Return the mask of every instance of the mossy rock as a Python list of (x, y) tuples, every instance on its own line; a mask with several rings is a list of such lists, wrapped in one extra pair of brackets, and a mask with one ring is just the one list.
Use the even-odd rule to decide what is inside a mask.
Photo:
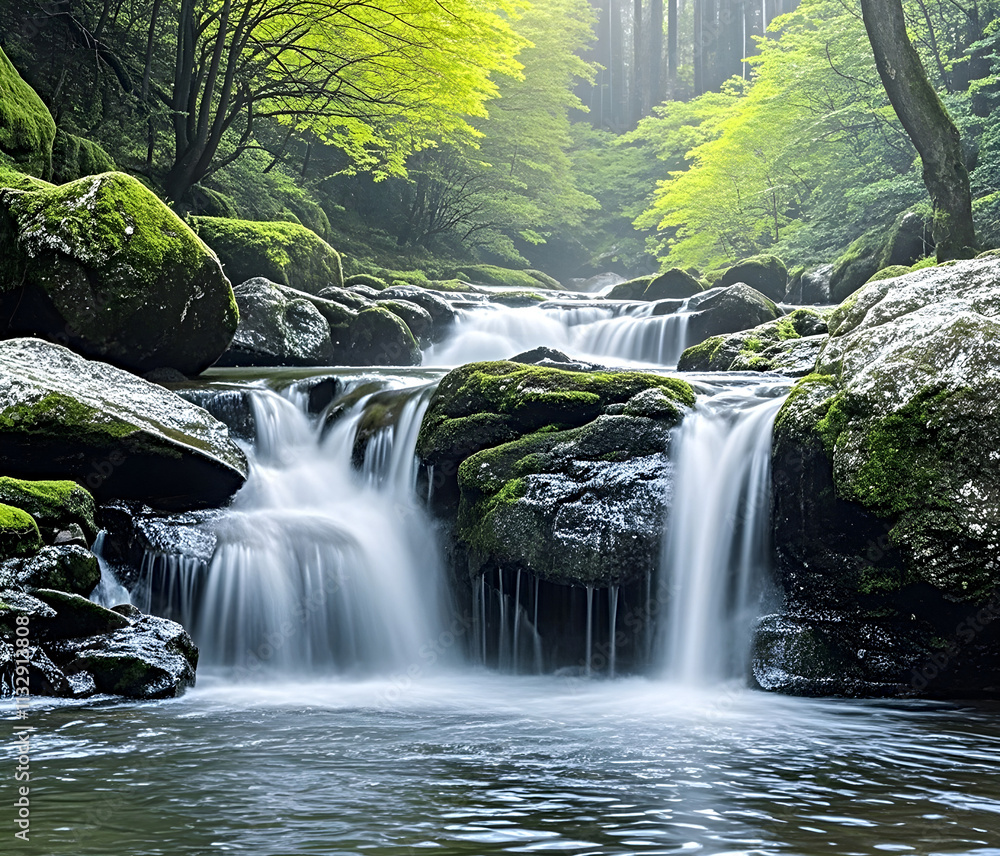
[(654, 276), (642, 276), (628, 280), (613, 287), (605, 297), (610, 300), (641, 300), (646, 290), (654, 280)]
[(652, 280), (643, 292), (641, 299), (649, 301), (668, 299), (685, 299), (701, 292), (703, 288), (699, 280), (686, 271), (676, 268), (672, 268), (657, 276)]
[(216, 189), (195, 184), (188, 192), (184, 199), (185, 204), (189, 205), (192, 213), (199, 216), (230, 218), (238, 219), (241, 215), (237, 202), (228, 195)]
[(52, 179), (55, 184), (62, 184), (71, 182), (83, 177), (115, 171), (116, 166), (112, 158), (99, 144), (68, 132), (60, 128), (56, 134), (53, 148), (52, 165)]
[(344, 287), (348, 288), (359, 285), (365, 286), (381, 291), (389, 287), (389, 283), (384, 279), (380, 277), (368, 274), (356, 274), (346, 278), (344, 282)]
[(222, 218), (196, 217), (190, 220), (196, 232), (218, 255), (229, 278), (236, 284), (260, 277), (314, 294), (329, 286), (344, 287), (341, 255), (312, 230), (296, 223), (282, 222), (262, 222)]
[(742, 282), (755, 289), (774, 301), (782, 301), (786, 293), (788, 281), (788, 274), (784, 262), (778, 257), (771, 255), (760, 255), (741, 260), (735, 265), (727, 269), (718, 282), (719, 286), (725, 287)]
[(30, 556), (38, 552), (43, 545), (38, 526), (30, 514), (20, 509), (6, 505), (0, 505), (0, 557), (5, 558)]
[(887, 267), (878, 271), (869, 278), (868, 282), (873, 282), (891, 279), (904, 275), (910, 272), (910, 268), (906, 266), (896, 265)]
[(531, 306), (541, 302), (545, 302), (547, 298), (532, 291), (503, 291), (490, 296), (490, 301), (511, 308), (522, 308)]
[(91, 494), (74, 481), (27, 481), (4, 476), (0, 478), (0, 503), (14, 506), (30, 513), (40, 527), (53, 533), (67, 529), (74, 523), (82, 529), (88, 541), (93, 541), (97, 533), (95, 502)]
[(155, 507), (167, 509), (213, 506), (227, 501), (246, 480), (246, 460), (222, 423), (165, 388), (99, 361), (88, 361), (62, 347), (35, 338), (0, 341), (0, 471), (22, 479), (72, 479), (84, 485), (99, 501), (114, 498), (141, 500)]
[(0, 49), (0, 151), (12, 159), (19, 169), (28, 174), (46, 179), (51, 175), (53, 146), (56, 135), (56, 125), (47, 107), (34, 90), (23, 80), (6, 55)]
[(500, 286), (515, 290), (530, 290), (558, 288), (560, 284), (546, 275), (533, 270), (515, 270), (487, 264), (465, 265), (460, 271), (456, 271), (453, 276), (458, 279), (486, 285)]
[(89, 549), (78, 545), (45, 546), (34, 556), (10, 560), (0, 564), (0, 587), (15, 585), (31, 589), (50, 589), (88, 596), (99, 583), (101, 574), (97, 558)]
[(689, 303), (694, 312), (689, 316), (687, 329), (688, 341), (700, 342), (709, 337), (747, 330), (778, 319), (780, 313), (775, 303), (765, 295), (744, 283), (738, 283), (724, 288), (720, 287), (695, 296)]
[(6, 336), (31, 335), (53, 338), (81, 353), (141, 373), (169, 367), (193, 375), (212, 364), (228, 346), (239, 319), (233, 292), (215, 256), (179, 218), (137, 180), (121, 173), (107, 173), (62, 185), (0, 191), (0, 297)]
[(402, 320), (419, 343), (424, 346), (430, 345), (434, 338), (434, 320), (428, 311), (415, 303), (405, 300), (386, 299), (377, 301), (378, 306), (387, 309)]
[(384, 308), (374, 307), (360, 311), (352, 321), (346, 335), (347, 345), (346, 356), (348, 365), (371, 366), (402, 366), (419, 365), (421, 361), (421, 351), (413, 333), (401, 318)]

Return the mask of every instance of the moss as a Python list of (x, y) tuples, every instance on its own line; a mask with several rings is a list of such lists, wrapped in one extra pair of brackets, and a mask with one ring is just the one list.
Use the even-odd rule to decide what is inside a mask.
[(742, 260), (727, 270), (717, 283), (722, 286), (727, 286), (742, 282), (761, 292), (770, 298), (780, 300), (784, 297), (788, 279), (787, 268), (781, 259), (772, 255), (757, 255)]
[(329, 286), (344, 287), (341, 256), (315, 232), (299, 224), (286, 222), (262, 222), (222, 218), (194, 217), (191, 222), (197, 233), (218, 255), (231, 281), (238, 283), (260, 276), (313, 294)]
[(605, 297), (610, 300), (638, 300), (642, 298), (647, 289), (652, 283), (655, 277), (651, 276), (642, 276), (620, 283), (612, 288)]
[(549, 283), (544, 281), (534, 272), (527, 270), (513, 270), (493, 265), (481, 264), (479, 265), (467, 265), (452, 275), (457, 278), (489, 285), (494, 285), (512, 289), (533, 291), (540, 288), (547, 289), (552, 287)]
[(689, 348), (684, 351), (678, 363), (678, 371), (705, 371), (714, 369), (713, 363), (729, 337), (720, 335), (708, 338), (700, 343)]
[(451, 279), (449, 280), (440, 280), (430, 281), (426, 287), (438, 291), (450, 293), (466, 293), (475, 292), (475, 288), (471, 284), (459, 279)]
[(0, 430), (16, 431), (22, 434), (51, 435), (54, 430), (62, 436), (101, 441), (116, 440), (129, 436), (138, 430), (135, 425), (108, 416), (100, 410), (62, 393), (50, 392), (38, 401), (10, 406), (0, 410)]
[(388, 282), (384, 279), (380, 277), (368, 274), (356, 274), (346, 278), (344, 282), (344, 287), (347, 288), (354, 286), (365, 286), (380, 291), (388, 288)]
[(868, 595), (891, 594), (896, 593), (915, 581), (912, 575), (906, 570), (895, 567), (869, 567), (861, 568), (857, 584), (857, 590), (862, 594)]
[(867, 280), (867, 282), (876, 282), (895, 278), (909, 273), (911, 269), (907, 266), (895, 265), (880, 269)]
[(744, 340), (742, 352), (747, 353), (758, 353), (764, 349), (764, 343), (760, 338), (752, 337)]
[(491, 301), (502, 305), (513, 306), (518, 306), (529, 305), (533, 303), (544, 302), (547, 298), (532, 291), (505, 291), (497, 293), (491, 296)]
[(80, 178), (114, 171), (116, 167), (114, 161), (100, 145), (94, 142), (59, 129), (56, 134), (53, 148), (52, 165), (52, 179), (57, 185), (74, 181)]
[(89, 540), (96, 536), (95, 509), (94, 499), (88, 491), (73, 481), (27, 481), (6, 477), (0, 477), (0, 503), (11, 505), (29, 512), (41, 526), (56, 529), (65, 528), (74, 523), (80, 526)]
[(0, 557), (4, 558), (30, 556), (38, 552), (42, 546), (41, 536), (37, 524), (30, 514), (18, 508), (0, 504)]
[(20, 76), (5, 54), (0, 49), (0, 151), (7, 155), (26, 173), (46, 179), (51, 173), (53, 144), (56, 136), (56, 126), (50, 112), (37, 94)]

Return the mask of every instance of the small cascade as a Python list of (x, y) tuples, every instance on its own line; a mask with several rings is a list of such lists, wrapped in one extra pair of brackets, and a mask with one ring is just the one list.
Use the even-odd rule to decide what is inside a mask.
[(361, 398), (324, 432), (321, 419), (310, 418), (305, 397), (293, 387), (281, 395), (261, 388), (251, 391), (257, 439), (248, 455), (251, 476), (228, 510), (214, 525), (217, 547), (209, 565), (187, 566), (183, 557), (148, 556), (143, 571), (152, 611), (167, 612), (190, 629), (206, 664), (236, 667), (238, 672), (384, 672), (403, 669), (415, 661), (421, 648), (440, 634), (443, 575), (432, 526), (416, 497), (415, 439), (432, 390), (427, 385), (397, 391), (397, 409), (388, 408), (378, 392)]
[(664, 640), (666, 676), (683, 684), (709, 684), (745, 675), (752, 622), (756, 616), (770, 560), (770, 460), (772, 424), (785, 398), (770, 388), (763, 397), (754, 390), (731, 389), (702, 402), (676, 432), (672, 454), (677, 470), (661, 573), (661, 598), (668, 604), (667, 619), (661, 633)]
[(661, 367), (675, 367), (687, 344), (688, 313), (681, 308), (676, 314), (653, 315), (654, 303), (610, 301), (601, 304), (589, 303), (574, 305), (570, 302), (552, 300), (529, 307), (506, 308), (489, 305), (462, 312), (451, 335), (443, 342), (427, 350), (424, 364), (447, 366), (479, 361), (508, 358), (518, 353), (543, 346), (563, 350), (575, 358), (596, 362), (609, 361)]
[(128, 590), (120, 582), (104, 556), (104, 544), (107, 532), (101, 531), (97, 536), (92, 549), (97, 558), (100, 571), (100, 580), (97, 586), (90, 596), (92, 601), (106, 608), (110, 608), (117, 605), (132, 603)]

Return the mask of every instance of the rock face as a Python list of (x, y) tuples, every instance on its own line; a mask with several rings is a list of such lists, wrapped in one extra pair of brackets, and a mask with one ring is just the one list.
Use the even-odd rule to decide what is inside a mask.
[(347, 332), (347, 348), (344, 362), (351, 365), (374, 366), (408, 366), (421, 364), (421, 352), (418, 344), (409, 328), (401, 318), (384, 308), (378, 306), (363, 310), (353, 319)]
[(986, 258), (916, 271), (903, 277), (870, 283), (839, 308), (830, 319), (831, 336), (818, 361), (816, 372), (798, 383), (776, 420), (773, 459), (774, 535), (786, 612), (764, 622), (756, 643), (755, 672), (762, 687), (806, 694), (974, 696), (1000, 696), (1000, 609), (1000, 360), (1000, 261)]
[(564, 584), (604, 585), (640, 579), (657, 560), (667, 488), (671, 471), (667, 455), (670, 428), (680, 421), (684, 408), (693, 404), (694, 394), (684, 381), (632, 372), (567, 371), (508, 362), (466, 365), (445, 376), (432, 400), (418, 439), (418, 455), (433, 472), (433, 506), (439, 514), (456, 517), (455, 541), (467, 573), (475, 577), (492, 569), (521, 569), (543, 579)]
[(228, 346), (239, 318), (231, 287), (214, 255), (179, 218), (137, 180), (119, 173), (106, 173), (63, 185), (0, 190), (0, 305), (4, 336), (35, 335), (55, 340), (79, 352), (140, 373), (168, 367), (193, 375), (211, 365)]
[(833, 265), (825, 265), (813, 270), (803, 272), (789, 282), (788, 289), (784, 298), (784, 302), (796, 305), (825, 305), (831, 303), (830, 290), (830, 282), (833, 270)]
[(19, 339), (0, 342), (0, 471), (24, 478), (74, 478), (99, 498), (137, 498), (161, 508), (213, 506), (226, 501), (246, 480), (246, 461), (240, 449), (232, 442), (224, 425), (170, 391), (103, 363), (85, 360), (67, 349), (38, 340)]
[(240, 323), (229, 349), (217, 363), (221, 366), (294, 366), (329, 365), (333, 363), (333, 348), (328, 322), (316, 307), (303, 295), (299, 296), (259, 277), (237, 285), (234, 291), (240, 312)]
[(0, 49), (0, 151), (12, 159), (24, 172), (46, 179), (50, 175), (53, 144), (56, 134), (56, 125), (49, 111), (38, 95), (20, 76), (5, 54)]
[(256, 277), (262, 277), (316, 295), (321, 289), (331, 286), (343, 288), (344, 280), (340, 254), (315, 233), (301, 224), (286, 222), (262, 222), (210, 217), (192, 217), (193, 226), (201, 238), (219, 255), (226, 273), (233, 282), (244, 282)]
[(194, 683), (198, 651), (184, 629), (174, 622), (141, 614), (134, 607), (126, 606), (107, 610), (77, 595), (41, 588), (32, 594), (11, 590), (0, 590), (0, 695), (9, 694), (14, 684), (16, 649), (14, 645), (18, 616), (29, 618), (33, 644), (27, 651), (30, 684), (33, 694), (78, 697), (104, 693), (139, 699), (157, 699), (179, 696)]
[(710, 371), (769, 371), (780, 372), (789, 376), (802, 376), (812, 372), (821, 348), (826, 343), (827, 324), (823, 316), (813, 310), (799, 309), (789, 315), (745, 331), (710, 338), (684, 352), (677, 367), (681, 371), (705, 372)]
[(723, 287), (740, 283), (744, 283), (760, 292), (770, 299), (776, 301), (783, 300), (786, 290), (788, 277), (785, 264), (777, 257), (770, 255), (747, 258), (725, 271), (718, 284)]

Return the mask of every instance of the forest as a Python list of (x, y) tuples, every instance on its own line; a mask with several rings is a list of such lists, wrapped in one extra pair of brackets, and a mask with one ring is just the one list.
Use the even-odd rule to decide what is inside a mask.
[[(577, 0), (414, 2), (195, 0), (9, 0), (0, 6), (1, 47), (50, 108), (59, 127), (54, 178), (61, 182), (112, 165), (139, 177), (181, 213), (301, 222), (351, 255), (356, 271), (396, 267), (441, 269), (474, 261), (543, 269), (561, 279), (612, 270), (627, 277), (674, 266), (707, 273), (761, 252), (779, 255), (791, 268), (832, 262), (865, 233), (878, 233), (910, 210), (927, 217), (930, 206), (919, 159), (879, 80), (859, 5), (846, 0), (740, 3), (729, 0)], [(987, 248), (999, 242), (997, 151), (997, 3), (959, 0), (906, 0), (906, 26), (929, 77), (961, 134), (981, 244)]]

